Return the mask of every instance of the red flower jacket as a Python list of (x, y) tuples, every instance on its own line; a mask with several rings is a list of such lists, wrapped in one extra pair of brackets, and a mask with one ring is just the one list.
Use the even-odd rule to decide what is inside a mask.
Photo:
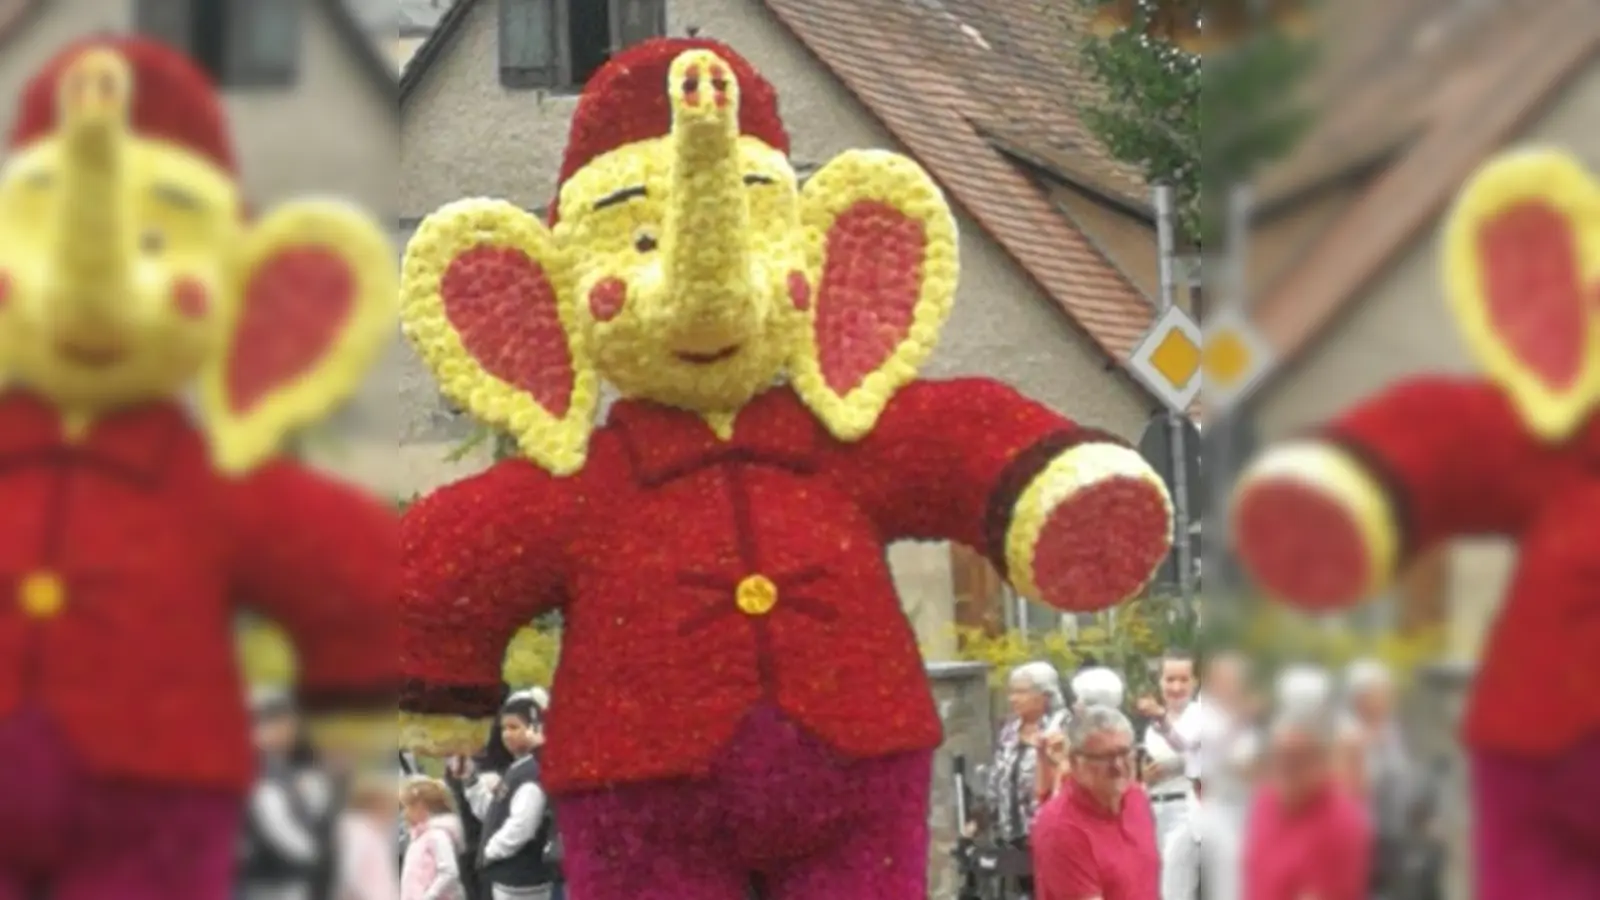
[(1004, 537), (1017, 497), (1052, 458), (1079, 442), (1116, 439), (1078, 426), (992, 381), (917, 382), (899, 392), (867, 438), (849, 445), (832, 440), (789, 388), (774, 388), (740, 412), (731, 440), (721, 441), (692, 413), (624, 400), (593, 438), (587, 465), (578, 475), (561, 480), (524, 461), (509, 461), (421, 500), (402, 522), (402, 707), (410, 712), (487, 717), (497, 710), (503, 652), (516, 629), (559, 607), (566, 621), (542, 767), (547, 787), (556, 793), (704, 773), (748, 710), (771, 703), (849, 758), (865, 758), (936, 747), (942, 735), (917, 646), (892, 582), (884, 547), (899, 539), (950, 539), (984, 549), (1003, 570)]
[(0, 391), (0, 720), (30, 706), (51, 715), (94, 775), (244, 791), (253, 777), (254, 759), (232, 631), (237, 602), (248, 603), (282, 624), (296, 641), (303, 698), (309, 710), (381, 703), (393, 697), (395, 654), (392, 635), (398, 520), (385, 506), (289, 463), (271, 463), (241, 481), (226, 481), (211, 468), (203, 439), (176, 404), (154, 403), (106, 417), (79, 441), (68, 441), (55, 409), (28, 394)]
[(1593, 418), (1565, 445), (1544, 444), (1530, 435), (1503, 392), (1487, 381), (1419, 377), (1357, 408), (1330, 429), (1329, 437), (1382, 482), (1398, 516), (1404, 558), (1443, 539), (1472, 534), (1512, 534), (1518, 545), (1518, 564), (1474, 681), (1465, 724), (1465, 739), (1475, 748), (1537, 757), (1559, 755), (1600, 731), (1600, 694), (1595, 693), (1595, 662), (1600, 659), (1600, 417)]

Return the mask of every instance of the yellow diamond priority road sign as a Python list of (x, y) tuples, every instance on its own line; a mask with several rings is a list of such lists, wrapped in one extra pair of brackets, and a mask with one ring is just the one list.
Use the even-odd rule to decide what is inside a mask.
[(1272, 369), (1275, 361), (1270, 345), (1245, 315), (1231, 310), (1209, 316), (1204, 331), (1202, 365), (1205, 399), (1208, 412), (1225, 410), (1245, 397)]
[(1201, 388), (1203, 359), (1203, 341), (1200, 328), (1184, 309), (1174, 306), (1161, 313), (1152, 326), (1135, 346), (1127, 362), (1130, 372), (1173, 411), (1184, 412), (1190, 407)]

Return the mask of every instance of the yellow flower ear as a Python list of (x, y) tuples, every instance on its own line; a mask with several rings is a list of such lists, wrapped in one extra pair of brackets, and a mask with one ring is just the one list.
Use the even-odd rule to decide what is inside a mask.
[(1489, 162), (1465, 186), (1445, 226), (1443, 253), (1445, 279), (1449, 300), (1471, 352), (1491, 377), (1506, 389), (1528, 426), (1545, 440), (1564, 440), (1586, 419), (1600, 399), (1600, 185), (1577, 159), (1559, 150), (1537, 149), (1509, 153)]
[(869, 432), (894, 393), (912, 380), (933, 350), (952, 308), (958, 277), (958, 240), (954, 216), (931, 177), (909, 158), (884, 151), (848, 151), (828, 163), (807, 182), (801, 195), (801, 216), (807, 244), (808, 279), (815, 285), (814, 327), (806, 333), (789, 368), (796, 391), (836, 438), (855, 441)]
[(226, 471), (244, 472), (276, 452), (286, 435), (329, 414), (353, 395), (393, 333), (397, 295), (394, 248), (384, 230), (357, 209), (332, 201), (300, 201), (275, 209), (248, 233), (227, 304), (223, 304), (223, 351), (201, 376), (200, 401), (210, 428), (217, 464)]
[(445, 393), (481, 421), (514, 434), (523, 453), (553, 474), (566, 475), (581, 469), (599, 398), (599, 382), (583, 342), (578, 310), (574, 307), (570, 265), (548, 228), (526, 212), (501, 200), (470, 199), (450, 204), (426, 218), (407, 247), (402, 269), (401, 311), (403, 330), (434, 373)]

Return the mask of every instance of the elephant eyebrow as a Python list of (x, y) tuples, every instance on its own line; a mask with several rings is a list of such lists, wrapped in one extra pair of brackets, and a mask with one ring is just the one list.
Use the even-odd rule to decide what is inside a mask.
[(747, 185), (770, 185), (776, 183), (776, 180), (770, 176), (757, 173), (744, 175), (743, 183)]
[(199, 210), (205, 208), (205, 203), (191, 192), (177, 185), (162, 183), (157, 183), (152, 190), (158, 199), (175, 207), (187, 210)]
[(598, 211), (605, 208), (621, 204), (629, 200), (647, 196), (647, 192), (645, 186), (635, 186), (622, 189), (602, 197), (593, 204), (593, 210)]

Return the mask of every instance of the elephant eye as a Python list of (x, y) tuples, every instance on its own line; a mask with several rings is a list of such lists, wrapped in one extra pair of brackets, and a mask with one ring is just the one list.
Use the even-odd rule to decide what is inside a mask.
[(162, 232), (155, 230), (147, 230), (141, 234), (139, 243), (141, 252), (150, 255), (159, 254), (165, 248), (165, 236)]
[(743, 180), (746, 185), (754, 186), (755, 185), (770, 185), (775, 183), (775, 179), (767, 175), (756, 173), (745, 175)]
[(634, 242), (634, 246), (637, 251), (641, 253), (648, 253), (657, 249), (658, 245), (657, 239), (652, 233), (642, 231), (636, 235)]

